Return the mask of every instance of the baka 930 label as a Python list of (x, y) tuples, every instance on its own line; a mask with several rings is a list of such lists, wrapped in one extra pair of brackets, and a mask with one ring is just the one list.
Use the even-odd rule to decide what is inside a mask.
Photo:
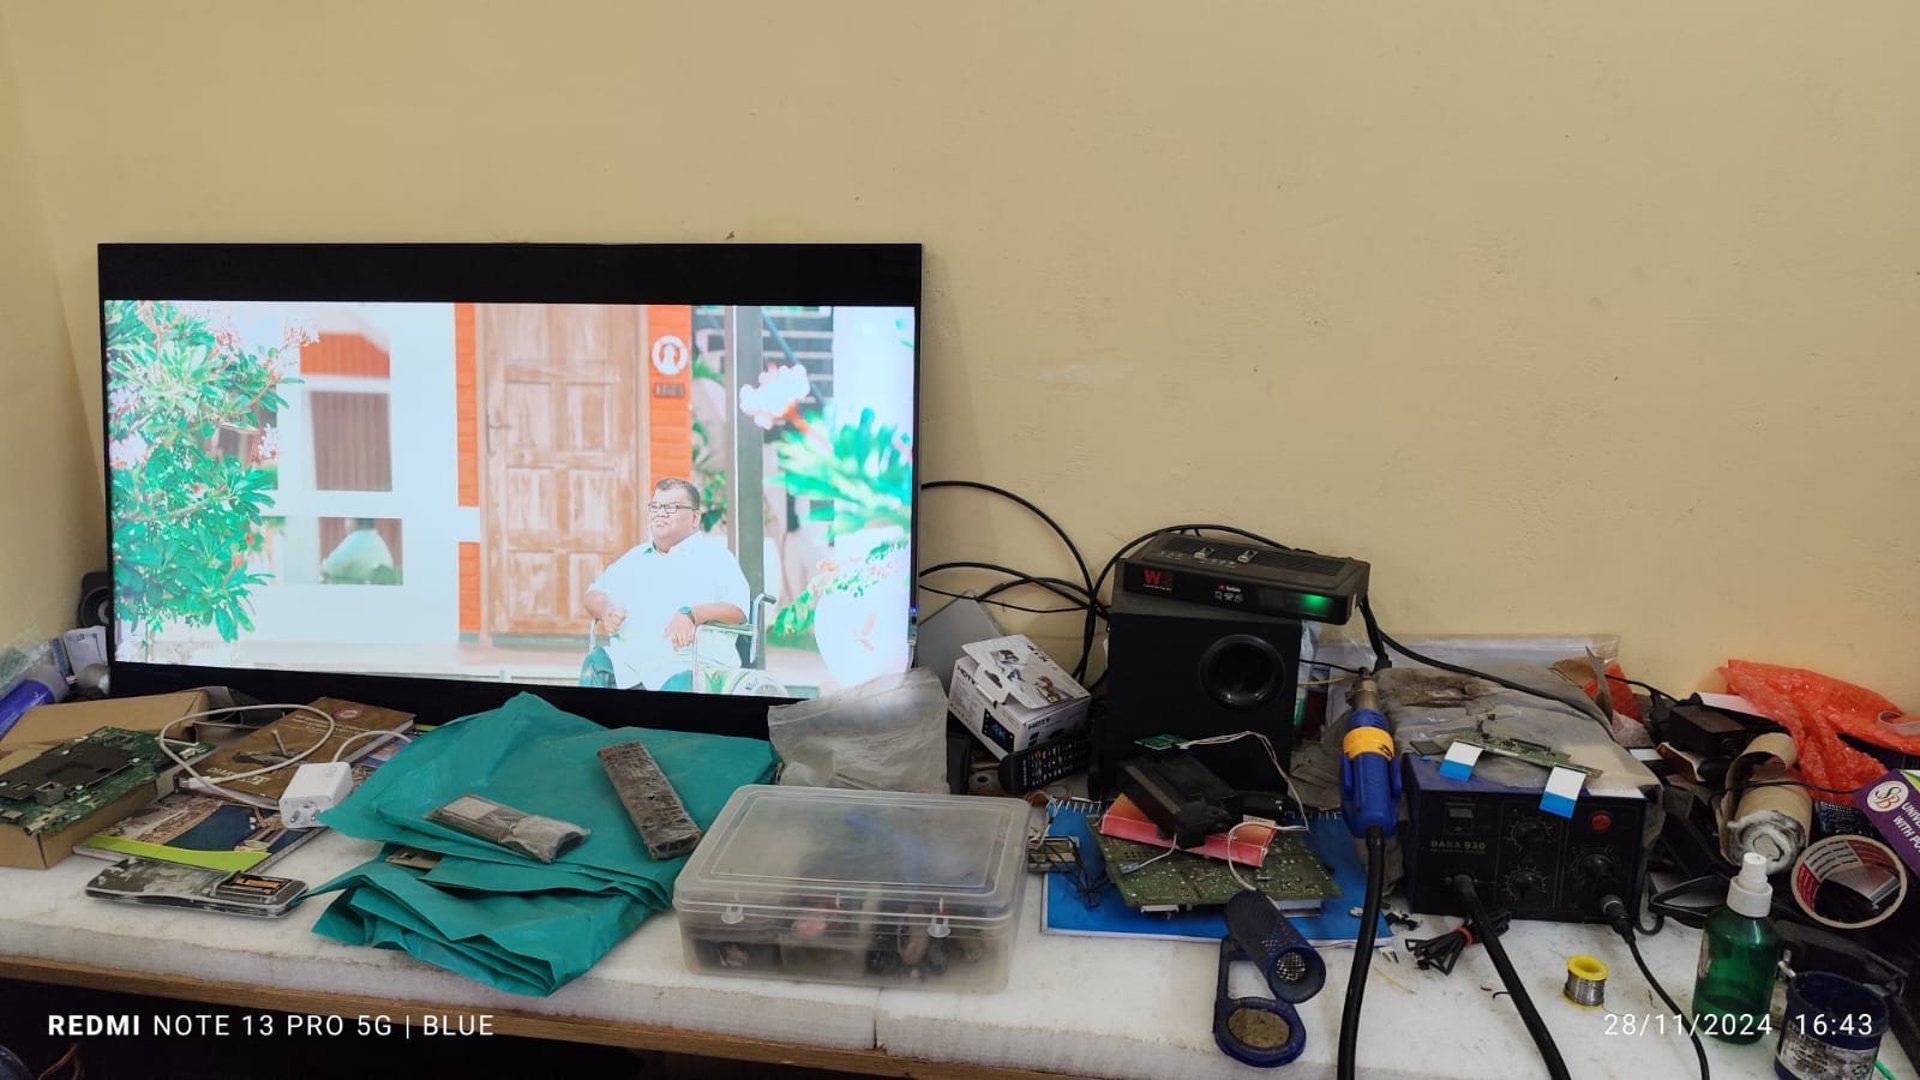
[(1690, 1017), (1679, 1014), (1642, 1014), (1609, 1012), (1606, 1016), (1604, 1034), (1609, 1035), (1639, 1036), (1644, 1035), (1661, 1036), (1669, 1034), (1688, 1035), (1695, 1034), (1720, 1038), (1754, 1038), (1769, 1034), (1773, 1031), (1769, 1017), (1765, 1015), (1701, 1014)]

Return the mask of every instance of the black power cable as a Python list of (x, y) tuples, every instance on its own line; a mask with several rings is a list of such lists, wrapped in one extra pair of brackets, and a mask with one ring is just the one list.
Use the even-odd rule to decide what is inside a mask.
[(921, 490), (933, 490), (943, 488), (952, 488), (978, 490), (1001, 496), (1022, 506), (1041, 519), (1063, 542), (1072, 556), (1080, 573), (1085, 591), (1091, 597), (1098, 593), (1087, 563), (1077, 546), (1063, 528), (1049, 515), (1032, 502), (1010, 490), (982, 482), (966, 480), (936, 480), (921, 483)]
[[(1532, 687), (1478, 670), (1438, 660), (1408, 648), (1382, 630), (1380, 635), (1386, 645), (1412, 660), (1438, 669), (1482, 679), (1511, 690), (1564, 705), (1594, 720), (1606, 729), (1606, 721), (1598, 706), (1578, 694), (1560, 695)], [(1611, 739), (1611, 730), (1607, 729)]]
[(1378, 624), (1370, 604), (1370, 596), (1362, 595), (1359, 599), (1359, 607), (1370, 644), (1374, 652), (1376, 661), (1376, 670), (1383, 670), (1391, 666), (1392, 662), (1384, 642), (1384, 634)]
[[(1552, 1080), (1571, 1080), (1564, 1059), (1526, 990), (1497, 935), (1490, 935), (1482, 940), (1488, 954), (1515, 1004), (1528, 1031), (1539, 1050)], [(1456, 894), (1467, 906), (1470, 920), (1475, 924), (1487, 925), (1490, 920), (1471, 877), (1461, 873), (1453, 877), (1451, 883)]]
[[(983, 602), (1004, 604), (1005, 602), (992, 599), (1002, 593), (1017, 588), (1028, 586), (1034, 583), (1024, 580), (1012, 580), (999, 583), (984, 590), (977, 597)], [(1081, 602), (1069, 610), (1079, 611), (1096, 608), (1104, 612), (1104, 606), (1088, 602)], [(1067, 584), (1061, 579), (1048, 579), (1060, 584)]]
[[(1640, 972), (1675, 1017), (1686, 1016), (1650, 970), (1640, 952), (1635, 938), (1633, 917), (1621, 897), (1609, 895), (1601, 899), (1601, 910), (1611, 927), (1626, 943)], [(1698, 1060), (1702, 1080), (1710, 1080), (1709, 1062), (1694, 1024), (1687, 1024), (1686, 1028)]]
[[(928, 585), (923, 583), (918, 586), (924, 592), (955, 599), (968, 598), (982, 604), (989, 604), (1009, 610), (1035, 614), (1084, 613), (1088, 606), (1083, 603), (1044, 608), (1038, 608), (990, 598), (986, 593), (977, 594), (957, 592)], [(1030, 584), (1026, 582), (1005, 582), (989, 591), (996, 593), (1008, 587), (1017, 587)]]
[(1386, 863), (1384, 835), (1378, 825), (1367, 828), (1365, 838), (1368, 862), (1368, 874), (1365, 900), (1342, 1015), (1338, 1046), (1337, 1067), (1339, 1080), (1354, 1080), (1357, 1052), (1357, 1039), (1364, 993), (1372, 959), (1376, 930), (1384, 889)]
[(1612, 681), (1646, 690), (1655, 699), (1664, 698), (1669, 701), (1678, 703), (1682, 700), (1646, 682), (1608, 673), (1606, 677)]
[(1013, 579), (1013, 584), (1032, 584), (1045, 589), (1077, 605), (1089, 604), (1085, 590), (1081, 585), (1068, 580), (1047, 576), (1033, 575), (1001, 564), (972, 560), (956, 560), (936, 564), (923, 568), (919, 572), (921, 577), (948, 570), (977, 570), (1003, 574)]
[(1491, 912), (1489, 924), (1482, 925), (1470, 919), (1451, 931), (1431, 938), (1406, 942), (1421, 969), (1436, 969), (1443, 975), (1449, 974), (1466, 948), (1477, 941), (1506, 932), (1511, 917), (1508, 911), (1502, 909)]

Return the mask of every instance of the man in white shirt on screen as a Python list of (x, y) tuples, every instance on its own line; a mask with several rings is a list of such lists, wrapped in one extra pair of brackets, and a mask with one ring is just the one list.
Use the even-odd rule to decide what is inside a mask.
[(721, 541), (700, 531), (700, 491), (684, 479), (666, 478), (657, 484), (645, 509), (651, 541), (634, 548), (613, 563), (587, 588), (584, 605), (608, 638), (604, 647), (618, 688), (692, 690), (692, 644), (697, 626), (707, 622), (744, 623), (749, 599), (748, 585), (734, 554)]

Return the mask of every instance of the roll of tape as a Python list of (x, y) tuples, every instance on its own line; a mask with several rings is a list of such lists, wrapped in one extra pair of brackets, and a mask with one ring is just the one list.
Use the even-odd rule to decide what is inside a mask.
[(1794, 864), (1790, 888), (1796, 904), (1814, 921), (1834, 929), (1855, 930), (1873, 926), (1888, 919), (1903, 903), (1908, 891), (1907, 873), (1895, 853), (1881, 841), (1858, 835), (1837, 835), (1824, 838), (1805, 849)]

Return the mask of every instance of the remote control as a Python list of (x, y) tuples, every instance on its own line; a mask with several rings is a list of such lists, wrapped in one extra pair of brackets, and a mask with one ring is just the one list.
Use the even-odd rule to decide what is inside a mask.
[(1021, 795), (1086, 769), (1090, 761), (1092, 744), (1090, 737), (1083, 733), (1062, 737), (1010, 754), (999, 762), (999, 780), (1002, 790), (1010, 795)]
[(699, 842), (702, 835), (667, 778), (641, 742), (632, 741), (602, 748), (598, 753), (604, 769), (628, 814), (641, 836), (650, 854), (656, 859), (668, 859), (689, 853)]

